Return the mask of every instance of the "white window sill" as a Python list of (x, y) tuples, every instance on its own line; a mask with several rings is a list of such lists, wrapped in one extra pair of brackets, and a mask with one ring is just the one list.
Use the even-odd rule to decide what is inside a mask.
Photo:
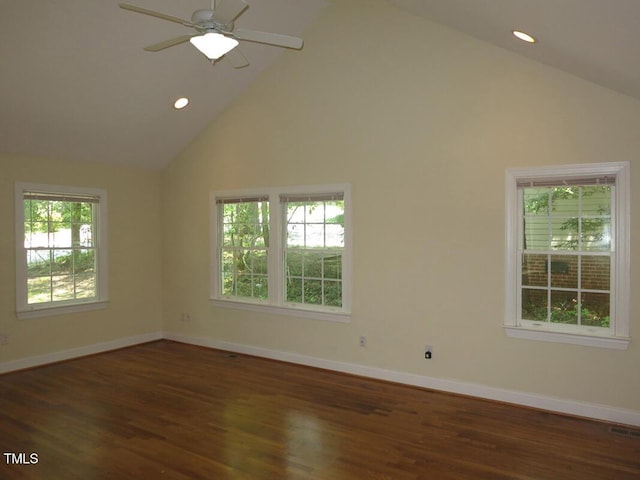
[(293, 316), (311, 319), (347, 323), (351, 321), (351, 316), (350, 312), (338, 311), (317, 310), (290, 305), (292, 306), (277, 306), (263, 303), (253, 302), (246, 302), (229, 299), (210, 299), (210, 304), (221, 307), (258, 312)]
[(570, 344), (594, 347), (622, 350), (626, 350), (632, 339), (625, 337), (601, 336), (563, 332), (557, 332), (540, 329), (505, 325), (504, 327), (507, 335), (513, 338)]
[(94, 310), (105, 309), (109, 303), (106, 299), (101, 301), (93, 301), (80, 303), (51, 306), (32, 306), (16, 311), (18, 319), (27, 319), (50, 316)]

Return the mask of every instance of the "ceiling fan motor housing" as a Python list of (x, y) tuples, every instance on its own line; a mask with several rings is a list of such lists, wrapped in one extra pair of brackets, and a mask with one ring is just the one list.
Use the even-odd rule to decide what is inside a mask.
[(233, 30), (233, 21), (228, 24), (224, 25), (218, 23), (213, 19), (214, 11), (210, 9), (201, 9), (197, 10), (192, 14), (191, 21), (197, 28), (206, 31), (224, 31), (228, 32)]

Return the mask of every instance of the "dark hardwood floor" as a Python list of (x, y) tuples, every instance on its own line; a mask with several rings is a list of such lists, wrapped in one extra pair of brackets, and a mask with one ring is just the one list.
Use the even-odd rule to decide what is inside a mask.
[(640, 479), (640, 437), (611, 433), (611, 425), (303, 367), (166, 341), (162, 341), (2, 376), (0, 380), (0, 479), (250, 479), (391, 480), (502, 479), (605, 480)]

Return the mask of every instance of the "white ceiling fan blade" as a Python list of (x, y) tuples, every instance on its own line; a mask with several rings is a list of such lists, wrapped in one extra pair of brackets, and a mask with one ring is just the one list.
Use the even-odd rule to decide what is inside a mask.
[(225, 57), (230, 64), (235, 68), (242, 68), (248, 66), (249, 62), (239, 49), (238, 47), (237, 47), (226, 53), (224, 57)]
[(194, 35), (182, 35), (182, 36), (167, 40), (145, 47), (144, 50), (148, 51), (155, 52), (186, 42), (190, 40)]
[(242, 0), (219, 0), (218, 4), (214, 11), (213, 20), (222, 25), (227, 25), (229, 24), (248, 7), (248, 4)]
[(303, 40), (297, 37), (266, 32), (238, 28), (233, 30), (232, 35), (236, 37), (237, 39), (267, 44), (289, 48), (296, 49), (302, 48), (303, 44)]
[(151, 16), (173, 22), (178, 23), (182, 25), (190, 27), (194, 26), (190, 21), (151, 10), (150, 10), (133, 5), (124, 3), (120, 3), (119, 7), (123, 9)]

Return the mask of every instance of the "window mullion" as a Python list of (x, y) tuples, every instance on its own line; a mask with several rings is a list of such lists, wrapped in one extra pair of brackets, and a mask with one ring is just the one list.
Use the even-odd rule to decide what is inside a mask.
[(286, 239), (286, 232), (282, 226), (287, 222), (283, 222), (284, 210), (284, 205), (281, 205), (278, 194), (274, 192), (269, 195), (269, 215), (270, 243), (268, 249), (268, 287), (269, 291), (268, 295), (269, 303), (276, 305), (283, 305), (284, 280), (284, 247)]

